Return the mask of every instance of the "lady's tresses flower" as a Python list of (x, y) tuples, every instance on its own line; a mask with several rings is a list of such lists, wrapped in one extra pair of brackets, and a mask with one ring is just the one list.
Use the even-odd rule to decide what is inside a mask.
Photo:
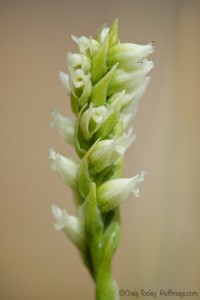
[(60, 71), (59, 73), (59, 77), (62, 84), (64, 88), (68, 95), (70, 95), (70, 90), (69, 79), (69, 75), (64, 73), (65, 72)]
[(65, 211), (54, 205), (52, 211), (56, 221), (55, 229), (62, 229), (78, 248), (84, 261), (96, 283), (96, 294), (98, 300), (117, 300), (116, 286), (111, 275), (111, 261), (118, 244), (120, 228), (119, 215), (119, 205), (132, 193), (139, 198), (139, 186), (144, 179), (146, 171), (143, 171), (139, 174), (131, 178), (122, 178), (123, 162), (124, 154), (136, 137), (128, 126), (131, 120), (135, 115), (141, 98), (145, 91), (150, 80), (148, 73), (153, 68), (153, 64), (147, 57), (154, 51), (153, 44), (141, 45), (120, 42), (118, 34), (118, 23), (116, 19), (110, 28), (104, 24), (99, 30), (96, 38), (79, 37), (71, 36), (80, 50), (76, 53), (68, 53), (67, 60), (69, 74), (59, 72), (61, 81), (70, 98), (71, 108), (77, 119), (70, 119), (59, 114), (56, 110), (51, 111), (53, 119), (51, 126), (56, 127), (63, 138), (74, 147), (80, 159), (78, 162), (57, 153), (51, 148), (49, 156), (52, 160), (52, 169), (57, 172), (63, 181), (71, 187), (75, 197), (78, 213), (77, 217), (71, 216)]
[(51, 113), (53, 118), (52, 122), (50, 124), (51, 127), (54, 127), (58, 129), (58, 131), (60, 134), (69, 144), (74, 145), (74, 136), (75, 120), (63, 116), (56, 111), (58, 110), (53, 109)]
[(117, 62), (119, 62), (119, 67), (121, 67), (125, 69), (127, 67), (134, 66), (135, 63), (140, 62), (148, 57), (154, 51), (153, 47), (153, 43), (150, 43), (146, 45), (140, 45), (128, 43), (119, 43), (109, 49), (107, 59), (108, 66), (112, 66)]
[(97, 191), (97, 199), (99, 206), (100, 210), (105, 213), (120, 205), (132, 192), (138, 198), (140, 194), (139, 189), (139, 184), (144, 181), (144, 177), (146, 174), (145, 170), (141, 172), (141, 173), (131, 178), (116, 179), (108, 181), (101, 185)]
[(81, 69), (86, 75), (89, 71), (90, 73), (91, 65), (91, 61), (88, 57), (88, 56), (84, 54), (80, 54), (72, 53), (71, 52), (67, 54), (67, 63), (75, 69)]
[(136, 135), (135, 134), (130, 137), (125, 135), (124, 136), (114, 140), (103, 140), (96, 144), (88, 159), (90, 165), (93, 172), (98, 173), (100, 172), (107, 167), (115, 162), (119, 157), (123, 156), (125, 152), (135, 139)]
[(153, 68), (153, 63), (148, 61), (144, 62), (143, 67), (137, 70), (132, 70), (134, 71), (127, 72), (122, 69), (117, 69), (109, 85), (108, 90), (108, 96), (114, 94), (114, 92), (125, 90), (128, 92), (135, 88), (136, 88), (142, 84), (145, 79), (145, 77), (149, 71)]
[(85, 140), (89, 140), (92, 136), (99, 128), (102, 124), (104, 120), (108, 117), (109, 113), (108, 109), (104, 106), (100, 106), (96, 108), (93, 108), (93, 105), (91, 104), (88, 110), (85, 111), (80, 118), (80, 124), (79, 122), (80, 129), (82, 133)]
[(85, 238), (83, 230), (83, 227), (79, 219), (76, 217), (69, 215), (67, 211), (66, 210), (62, 210), (56, 205), (52, 205), (52, 212), (57, 222), (54, 226), (56, 230), (62, 230), (66, 233), (69, 238), (81, 251), (85, 251)]
[(90, 77), (91, 77), (90, 73), (86, 74), (85, 74), (83, 70), (79, 68), (80, 69), (75, 69), (70, 66), (69, 69), (69, 81), (70, 89), (72, 94), (77, 100), (78, 105), (81, 107), (87, 102), (91, 94), (91, 89), (92, 89)]
[(95, 53), (96, 54), (100, 47), (100, 44), (95, 40), (91, 38), (87, 38), (83, 36), (79, 37), (72, 35), (72, 39), (78, 44), (80, 52), (86, 54), (84, 53), (90, 54), (88, 55), (92, 57)]
[(50, 148), (49, 151), (49, 156), (53, 161), (51, 167), (52, 165), (52, 170), (58, 172), (62, 180), (72, 188), (76, 189), (76, 182), (78, 167), (78, 163), (75, 161), (71, 159), (61, 155), (55, 152), (53, 148)]
[(141, 83), (125, 93), (122, 105), (122, 109), (129, 108), (125, 110), (128, 112), (130, 112), (132, 113), (131, 109), (129, 109), (130, 106), (139, 100), (143, 95), (145, 91), (150, 80), (150, 77), (148, 76), (146, 77), (144, 77), (142, 83)]

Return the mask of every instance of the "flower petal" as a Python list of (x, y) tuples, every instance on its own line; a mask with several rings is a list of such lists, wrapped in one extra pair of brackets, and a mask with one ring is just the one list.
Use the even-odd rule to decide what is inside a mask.
[(52, 166), (53, 171), (56, 171), (64, 182), (72, 188), (76, 188), (76, 182), (78, 167), (78, 163), (75, 161), (71, 159), (61, 155), (55, 152), (56, 151), (52, 148), (50, 148), (49, 151), (49, 158), (53, 159)]
[(78, 218), (69, 214), (66, 210), (64, 210), (60, 209), (58, 205), (53, 204), (51, 207), (54, 218), (55, 216), (56, 222), (54, 226), (56, 230), (62, 230), (66, 233), (69, 238), (80, 250), (84, 251), (85, 249), (85, 239), (83, 231), (83, 227)]
[(60, 134), (69, 144), (74, 145), (74, 136), (75, 120), (68, 118), (59, 114), (57, 110), (53, 109), (52, 110), (51, 114), (53, 118), (53, 119), (51, 123), (50, 122), (50, 126), (58, 129), (58, 131)]

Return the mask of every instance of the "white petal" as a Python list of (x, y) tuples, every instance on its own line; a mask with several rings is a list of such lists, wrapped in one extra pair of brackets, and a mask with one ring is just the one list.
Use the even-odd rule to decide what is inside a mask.
[(60, 134), (69, 144), (74, 145), (74, 136), (75, 120), (68, 118), (59, 114), (57, 110), (53, 109), (52, 108), (52, 112), (51, 112), (53, 119), (51, 123), (50, 122), (50, 126), (58, 129), (58, 131)]
[(56, 220), (56, 222), (54, 226), (56, 230), (62, 230), (66, 233), (69, 238), (80, 250), (84, 251), (85, 249), (85, 238), (83, 230), (83, 225), (82, 225), (77, 217), (71, 215), (65, 210), (60, 209), (57, 205), (55, 205), (55, 204), (51, 206), (52, 213)]
[(124, 135), (115, 142), (115, 151), (121, 155), (123, 156), (125, 152), (133, 142), (136, 138), (136, 134), (134, 134), (130, 136), (124, 134)]
[(84, 112), (81, 118), (80, 122), (80, 126), (83, 133), (85, 139), (90, 139), (92, 135), (96, 132), (107, 117), (108, 116), (108, 112), (105, 106), (100, 106), (96, 108), (94, 108), (93, 109), (92, 104), (88, 107), (90, 108)]
[[(142, 81), (140, 85), (136, 86), (136, 88), (134, 88), (125, 94), (123, 101), (122, 108), (123, 106), (125, 112), (126, 107), (128, 107), (132, 103), (136, 101), (141, 98), (144, 94), (147, 87), (150, 81), (150, 77), (148, 76), (149, 77), (145, 77), (143, 81)], [(127, 110), (126, 111), (127, 113)]]
[(124, 113), (122, 114), (123, 120), (123, 125), (124, 129), (126, 129), (130, 122), (132, 118), (132, 113)]
[(124, 128), (126, 128), (130, 122), (135, 116), (137, 112), (140, 101), (140, 99), (144, 93), (149, 83), (151, 78), (147, 76), (140, 86), (137, 87), (136, 91), (133, 90), (133, 92), (127, 93), (124, 98), (122, 111)]
[(86, 36), (77, 37), (73, 35), (71, 36), (72, 38), (78, 45), (81, 53), (86, 53), (88, 49), (89, 51), (91, 56), (93, 56), (98, 50), (100, 46), (98, 42), (96, 40), (89, 38), (84, 37)]
[(91, 62), (87, 55), (74, 53), (69, 52), (67, 55), (67, 61), (68, 65), (72, 66), (75, 69), (80, 68), (85, 72), (83, 73), (88, 73), (90, 71), (91, 67)]
[(66, 228), (70, 228), (74, 231), (78, 233), (80, 232), (80, 225), (78, 220), (76, 217), (69, 215), (67, 211), (65, 210), (60, 209), (58, 205), (53, 204), (51, 208), (52, 208), (52, 212), (57, 222), (55, 225), (55, 228), (58, 230), (62, 229), (66, 227)]
[(105, 26), (102, 30), (100, 36), (100, 41), (102, 45), (103, 43), (105, 40), (105, 39), (107, 36), (110, 29), (108, 26)]
[(145, 177), (147, 173), (145, 169), (144, 171), (141, 171), (139, 175), (138, 173), (134, 178), (133, 176), (133, 183), (132, 181), (133, 186), (132, 193), (138, 198), (140, 196), (139, 185), (140, 183), (144, 181), (144, 177)]
[(55, 152), (56, 151), (52, 148), (50, 148), (49, 151), (49, 158), (51, 158), (53, 160), (52, 165), (52, 169), (57, 172), (63, 181), (71, 187), (74, 188), (76, 187), (76, 182), (78, 167), (78, 163), (75, 161), (71, 159), (61, 155)]
[(108, 91), (108, 95), (111, 95), (115, 93), (125, 89), (128, 92), (132, 92), (133, 89), (134, 93), (136, 89), (142, 85), (145, 80), (145, 77), (150, 70), (152, 69), (153, 65), (151, 61), (148, 61), (148, 63), (145, 63), (143, 68), (140, 69), (136, 71), (127, 72), (122, 69), (117, 69), (109, 84)]
[(69, 79), (69, 75), (64, 73), (65, 72), (60, 71), (59, 73), (59, 77), (62, 84), (66, 91), (69, 96), (70, 94), (70, 90)]

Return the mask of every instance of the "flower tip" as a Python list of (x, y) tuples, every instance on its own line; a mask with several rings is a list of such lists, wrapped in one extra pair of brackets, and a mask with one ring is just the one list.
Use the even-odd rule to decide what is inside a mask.
[(60, 71), (58, 75), (59, 75), (59, 78), (63, 86), (68, 94), (70, 94), (69, 78), (69, 75), (64, 73), (65, 72)]
[(53, 215), (56, 220), (56, 224), (55, 222), (54, 227), (56, 230), (60, 230), (63, 229), (64, 225), (64, 215), (62, 209), (58, 206), (54, 204), (51, 206), (51, 210)]
[(153, 67), (154, 69), (154, 65), (153, 61), (148, 61), (148, 73)]
[(141, 197), (140, 196), (139, 184), (144, 181), (144, 177), (146, 176), (147, 172), (148, 171), (144, 170), (140, 172), (141, 173), (132, 178), (132, 180), (135, 185), (134, 190), (133, 188), (132, 192), (136, 197), (137, 198)]
[(102, 25), (100, 29), (99, 36), (98, 40), (102, 45), (108, 35), (108, 33), (110, 29), (110, 27), (106, 24), (108, 23), (106, 23)]
[(53, 119), (49, 124), (50, 128), (55, 128), (56, 126), (55, 120), (58, 116), (58, 113), (56, 109), (54, 108), (52, 108), (51, 111), (51, 115), (53, 118)]
[(50, 147), (48, 151), (49, 153), (49, 158), (53, 160), (57, 159), (56, 158), (56, 153), (53, 147)]
[(147, 174), (147, 170), (146, 169), (140, 172), (140, 182), (143, 182), (144, 180), (144, 178)]
[(145, 91), (148, 85), (151, 80), (151, 77), (149, 76), (147, 76), (144, 83), (144, 89)]
[(111, 28), (114, 27), (117, 29), (118, 29), (119, 21), (119, 17), (115, 18), (115, 19), (112, 24), (111, 27)]
[(60, 219), (61, 216), (62, 218), (62, 211), (59, 206), (55, 205), (57, 204), (53, 204), (52, 203), (51, 208), (52, 213), (56, 220)]
[(58, 74), (61, 81), (67, 77), (68, 77), (67, 74), (66, 74), (62, 71), (61, 70)]
[(73, 35), (71, 35), (72, 40), (76, 43), (78, 43), (78, 37), (77, 37)]
[(149, 45), (150, 53), (148, 54), (152, 54), (155, 50), (155, 48), (154, 44), (155, 46), (155, 41), (153, 41), (147, 44), (148, 47)]

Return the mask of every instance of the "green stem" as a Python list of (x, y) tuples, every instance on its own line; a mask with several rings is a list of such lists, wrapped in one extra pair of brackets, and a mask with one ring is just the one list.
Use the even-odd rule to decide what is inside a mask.
[[(113, 256), (115, 252), (119, 242), (120, 230), (120, 222), (119, 209), (117, 208), (111, 213), (107, 215), (107, 223), (108, 221), (107, 227), (104, 233), (104, 236), (101, 242), (101, 246), (103, 251), (103, 255), (96, 269), (96, 300), (115, 300), (119, 299), (118, 296), (118, 291), (117, 284), (112, 276), (112, 270), (111, 265)], [(105, 220), (104, 221), (106, 224)]]
[(118, 291), (116, 282), (113, 280), (110, 267), (105, 269), (104, 266), (102, 266), (99, 271), (98, 276), (96, 282), (96, 300), (117, 300), (118, 298)]

